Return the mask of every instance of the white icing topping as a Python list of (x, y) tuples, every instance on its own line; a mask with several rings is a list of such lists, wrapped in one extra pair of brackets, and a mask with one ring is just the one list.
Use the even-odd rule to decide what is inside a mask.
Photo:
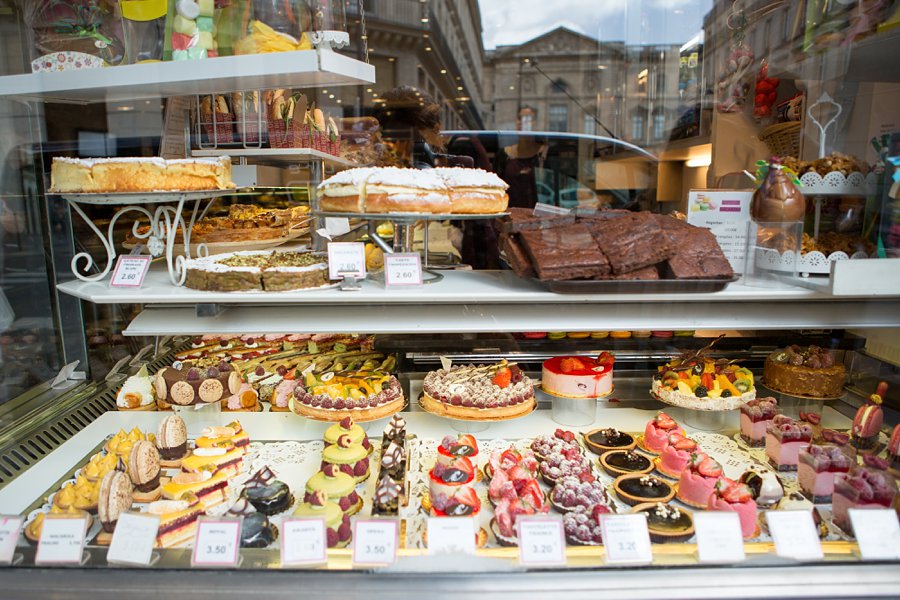
[(165, 159), (158, 157), (129, 157), (97, 158), (83, 159), (85, 158), (54, 157), (52, 161), (80, 165), (91, 168), (98, 164), (135, 163), (153, 164), (162, 168), (173, 165), (207, 164), (208, 165), (223, 165), (231, 163), (231, 158), (226, 156), (221, 157), (209, 158), (173, 159)]
[(145, 406), (154, 402), (152, 387), (152, 382), (149, 376), (134, 375), (129, 377), (124, 383), (122, 388), (117, 395), (116, 402), (118, 406), (124, 407), (128, 406), (124, 399), (126, 394), (135, 394), (140, 396), (140, 406)]
[(457, 168), (437, 168), (432, 170), (451, 187), (495, 188), (505, 190), (509, 188), (508, 184), (495, 174), (481, 169)]
[(203, 448), (196, 448), (194, 451), (194, 455), (204, 457), (221, 456), (226, 454), (227, 450), (225, 448), (217, 447), (207, 447)]

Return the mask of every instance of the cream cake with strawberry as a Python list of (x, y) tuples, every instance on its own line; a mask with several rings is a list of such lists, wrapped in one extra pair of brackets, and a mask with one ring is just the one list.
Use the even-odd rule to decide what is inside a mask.
[(609, 352), (602, 352), (596, 359), (588, 357), (572, 356), (555, 357), (543, 362), (541, 386), (544, 391), (552, 395), (568, 398), (598, 398), (603, 397), (611, 393), (613, 388), (613, 372), (614, 358)]
[(532, 412), (536, 405), (533, 383), (516, 364), (503, 361), (490, 365), (452, 366), (450, 370), (442, 369), (428, 373), (424, 379), (421, 403), (424, 409), (434, 414), (451, 418), (475, 420), (500, 420), (518, 417)]
[(697, 443), (693, 440), (678, 433), (674, 433), (669, 436), (669, 442), (658, 459), (657, 470), (664, 475), (673, 479), (679, 479), (682, 473), (687, 467), (693, 454), (699, 451)]
[(750, 539), (760, 534), (757, 522), (757, 505), (748, 486), (744, 483), (736, 482), (726, 478), (720, 478), (714, 485), (713, 493), (709, 496), (707, 508), (712, 511), (731, 511), (738, 513), (743, 539)]
[(689, 464), (681, 473), (676, 498), (687, 505), (698, 508), (707, 508), (710, 496), (713, 492), (717, 481), (723, 477), (723, 467), (716, 461), (704, 453), (696, 452), (691, 457)]
[(429, 473), (429, 490), (431, 501), (431, 509), (434, 516), (465, 516), (476, 515), (480, 511), (481, 503), (473, 487), (475, 480), (475, 468), (471, 461), (466, 456), (460, 456), (448, 464), (439, 460)]
[(643, 437), (639, 439), (638, 444), (642, 450), (652, 454), (661, 454), (668, 444), (671, 434), (686, 435), (684, 429), (679, 426), (669, 415), (664, 412), (659, 412), (656, 416), (647, 423)]

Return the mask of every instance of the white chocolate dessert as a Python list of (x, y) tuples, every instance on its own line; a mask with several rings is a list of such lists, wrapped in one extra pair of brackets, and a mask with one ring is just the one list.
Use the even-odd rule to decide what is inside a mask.
[(168, 160), (156, 157), (138, 157), (83, 159), (55, 157), (52, 164), (50, 193), (96, 193), (217, 190), (235, 189), (231, 177), (231, 159), (227, 157), (204, 159), (180, 159)]

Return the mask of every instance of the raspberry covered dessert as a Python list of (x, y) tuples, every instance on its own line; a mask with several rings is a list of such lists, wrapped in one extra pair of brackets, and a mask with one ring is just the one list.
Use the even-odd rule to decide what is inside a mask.
[(576, 477), (569, 476), (559, 479), (550, 494), (550, 500), (554, 508), (563, 513), (581, 509), (590, 510), (595, 504), (602, 504), (609, 506), (610, 502), (604, 484), (598, 480), (590, 481), (582, 481)]
[(866, 454), (863, 458), (865, 465), (852, 467), (847, 473), (836, 475), (832, 504), (834, 524), (846, 532), (853, 532), (848, 512), (849, 509), (891, 509), (897, 493), (897, 481), (887, 472), (888, 464), (886, 460)]
[(856, 452), (851, 446), (834, 444), (823, 445), (819, 444), (811, 444), (807, 447), (801, 449), (799, 454), (798, 477), (801, 493), (816, 504), (831, 502), (834, 486), (835, 476), (839, 473), (847, 473), (856, 463)]
[(581, 448), (576, 439), (574, 432), (557, 429), (552, 436), (538, 436), (532, 443), (530, 447), (539, 460), (543, 460), (547, 457), (556, 452), (560, 452), (564, 449), (569, 448), (574, 448), (577, 452), (581, 453)]
[(561, 477), (572, 476), (584, 481), (594, 481), (593, 469), (590, 462), (577, 447), (564, 447), (561, 451), (550, 453), (540, 465), (539, 471), (543, 479), (547, 484), (553, 486)]
[(603, 504), (596, 504), (589, 510), (580, 510), (563, 514), (563, 521), (566, 540), (572, 545), (602, 545), (602, 530), (599, 522), (602, 516), (613, 512), (609, 507)]
[(706, 508), (711, 494), (717, 481), (722, 478), (723, 472), (722, 466), (716, 461), (701, 451), (693, 454), (687, 468), (681, 474), (676, 498), (687, 505), (699, 508)]
[(464, 419), (499, 419), (512, 418), (530, 413), (536, 406), (533, 383), (516, 365), (504, 360), (497, 364), (485, 365), (452, 366), (449, 371), (443, 369), (427, 373), (423, 383), (422, 406), (428, 411), (441, 416)]
[(688, 466), (692, 454), (698, 451), (698, 446), (695, 441), (680, 434), (674, 433), (669, 436), (669, 442), (661, 454), (657, 468), (665, 476), (675, 479), (679, 479), (682, 472)]
[(538, 470), (538, 461), (530, 451), (521, 452), (511, 446), (504, 451), (492, 453), (485, 468), (486, 475), (491, 478), (489, 493), (492, 500), (497, 500), (499, 496), (494, 493), (508, 480), (514, 480), (519, 487), (530, 478), (536, 477)]
[(732, 511), (737, 513), (739, 518), (743, 537), (747, 539), (758, 536), (757, 515), (757, 505), (753, 498), (751, 490), (746, 484), (730, 480), (726, 478), (721, 478), (715, 483), (713, 492), (708, 499), (708, 509), (714, 511)]
[(769, 424), (774, 417), (778, 408), (776, 399), (771, 397), (753, 399), (740, 408), (740, 436), (750, 447), (760, 447), (765, 446), (766, 431)]
[(796, 471), (799, 459), (799, 452), (801, 448), (808, 446), (812, 439), (812, 425), (806, 422), (794, 420), (784, 415), (776, 415), (767, 428), (765, 448), (770, 465), (778, 471)]
[(668, 415), (664, 412), (659, 412), (655, 417), (648, 422), (645, 428), (644, 435), (640, 443), (641, 449), (654, 454), (660, 454), (668, 444), (670, 434), (677, 433), (683, 436), (686, 435), (684, 430)]
[(438, 461), (429, 473), (429, 490), (431, 499), (432, 513), (436, 516), (464, 516), (475, 515), (480, 511), (481, 505), (473, 486), (475, 479), (475, 468), (471, 461), (466, 456), (459, 456), (449, 463)]
[(541, 384), (542, 390), (552, 395), (570, 398), (598, 398), (608, 395), (613, 390), (613, 372), (614, 358), (609, 352), (603, 352), (596, 359), (583, 356), (571, 356), (555, 357), (544, 362), (542, 366), (542, 377)]

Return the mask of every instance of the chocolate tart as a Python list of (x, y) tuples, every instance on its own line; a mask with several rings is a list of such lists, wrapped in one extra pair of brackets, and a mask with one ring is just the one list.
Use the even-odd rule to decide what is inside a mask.
[(285, 511), (291, 508), (294, 502), (294, 498), (287, 484), (279, 480), (274, 480), (269, 483), (264, 485), (258, 485), (254, 487), (245, 487), (242, 494), (260, 513), (267, 516), (274, 515)]
[(583, 437), (584, 442), (588, 449), (595, 454), (602, 455), (608, 452), (619, 450), (634, 450), (636, 443), (635, 437), (627, 433), (621, 432), (613, 428), (606, 428), (602, 429), (596, 429), (584, 434)]
[[(653, 475), (637, 474), (619, 476), (614, 483), (614, 489), (619, 498), (625, 503), (631, 506), (635, 506), (643, 503), (668, 502), (675, 496), (675, 488), (673, 484)], [(648, 481), (657, 482), (651, 486)]]
[[(687, 510), (664, 503), (649, 502), (637, 505), (633, 509), (632, 513), (646, 513), (648, 521), (648, 529), (651, 541), (655, 543), (680, 542), (685, 542), (694, 535), (694, 526), (692, 514)], [(661, 504), (669, 509), (678, 511), (677, 519), (664, 518), (658, 514), (657, 507)]]
[(652, 461), (644, 455), (631, 451), (625, 450), (608, 452), (600, 456), (600, 464), (606, 473), (614, 477), (631, 474), (646, 474), (653, 470), (654, 466)]
[(266, 548), (278, 538), (278, 529), (271, 523), (266, 515), (258, 512), (243, 516), (240, 537), (240, 546), (243, 548)]

